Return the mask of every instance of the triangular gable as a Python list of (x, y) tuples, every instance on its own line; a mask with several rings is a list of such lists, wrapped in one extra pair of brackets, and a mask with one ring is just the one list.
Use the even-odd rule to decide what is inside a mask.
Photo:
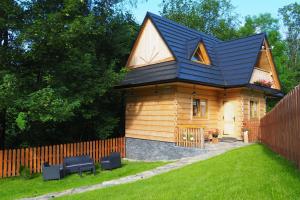
[(251, 78), (250, 83), (254, 83), (257, 81), (265, 80), (266, 81), (271, 82), (273, 83), (272, 88), (276, 89), (281, 90), (281, 87), (277, 72), (273, 60), (271, 51), (269, 46), (266, 40), (264, 40), (260, 51), (258, 55), (257, 59)]
[(211, 62), (207, 52), (204, 44), (203, 41), (200, 41), (191, 57), (191, 60), (195, 62), (198, 62), (202, 64), (211, 65)]
[(168, 61), (175, 60), (171, 52), (150, 19), (146, 19), (132, 50), (127, 63), (127, 67), (134, 68), (145, 66), (147, 65), (159, 63)]

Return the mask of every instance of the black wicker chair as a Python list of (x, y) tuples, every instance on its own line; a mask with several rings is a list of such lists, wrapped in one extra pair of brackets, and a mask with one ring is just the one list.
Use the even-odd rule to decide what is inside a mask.
[(42, 171), (43, 179), (46, 180), (58, 180), (64, 177), (64, 172), (63, 165), (51, 165), (50, 167), (49, 162), (48, 164), (47, 162), (42, 165)]
[(101, 160), (101, 168), (106, 170), (110, 170), (121, 167), (121, 157), (120, 153), (116, 152), (111, 153), (109, 156), (106, 157), (103, 157)]

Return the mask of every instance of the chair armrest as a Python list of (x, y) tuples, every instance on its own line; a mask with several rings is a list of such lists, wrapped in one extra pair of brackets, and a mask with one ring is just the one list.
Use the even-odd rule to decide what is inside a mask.
[(101, 158), (101, 161), (109, 161), (110, 159), (110, 157), (109, 156)]

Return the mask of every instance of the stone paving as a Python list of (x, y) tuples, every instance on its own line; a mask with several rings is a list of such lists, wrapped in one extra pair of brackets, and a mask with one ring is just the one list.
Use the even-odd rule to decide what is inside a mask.
[(146, 171), (133, 175), (128, 176), (113, 180), (107, 181), (97, 184), (89, 186), (85, 186), (66, 190), (64, 191), (51, 193), (36, 197), (28, 198), (24, 198), (24, 200), (46, 200), (67, 195), (77, 194), (95, 190), (113, 186), (128, 183), (134, 182), (140, 180), (145, 179), (177, 169), (178, 169), (187, 165), (219, 155), (229, 150), (248, 145), (241, 142), (221, 142), (217, 144), (206, 144), (205, 146), (206, 152), (192, 157), (186, 157), (166, 165), (158, 167), (154, 169)]

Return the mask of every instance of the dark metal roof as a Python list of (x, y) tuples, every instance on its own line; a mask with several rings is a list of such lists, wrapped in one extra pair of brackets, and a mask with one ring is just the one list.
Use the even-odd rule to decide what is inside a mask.
[(283, 97), (284, 95), (284, 93), (279, 90), (267, 87), (265, 87), (253, 84), (248, 84), (247, 87), (251, 89), (258, 90), (260, 90), (264, 92), (268, 95), (276, 97)]
[[(156, 64), (134, 69), (130, 71), (122, 82), (118, 87), (130, 87), (136, 85), (143, 85), (161, 82), (166, 82), (172, 80), (177, 80), (215, 86), (225, 88), (247, 86), (250, 80), (257, 58), (266, 35), (262, 33), (243, 38), (227, 41), (222, 41), (214, 37), (189, 28), (157, 15), (148, 12), (144, 21), (150, 19), (175, 58), (175, 61)], [(211, 61), (211, 65), (207, 66), (190, 60), (192, 54), (201, 40), (204, 44)]]
[(132, 70), (127, 74), (125, 79), (123, 80), (121, 85), (124, 86), (128, 87), (142, 84), (145, 85), (149, 83), (160, 81), (172, 80), (176, 78), (177, 76), (177, 62), (175, 61), (168, 61), (170, 62), (165, 62), (151, 65), (138, 68)]

